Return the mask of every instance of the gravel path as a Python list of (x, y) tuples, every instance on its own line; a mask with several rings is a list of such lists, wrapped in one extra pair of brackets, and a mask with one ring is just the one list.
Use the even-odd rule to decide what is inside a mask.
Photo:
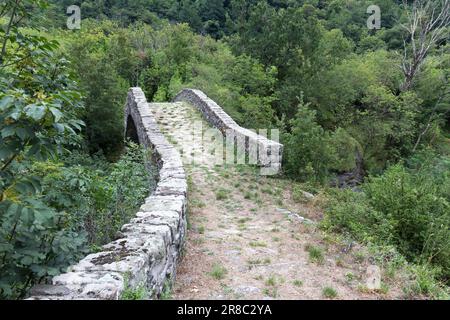
[(325, 235), (312, 223), (305, 222), (301, 216), (318, 222), (322, 213), (314, 206), (314, 202), (298, 203), (292, 200), (292, 183), (287, 179), (261, 177), (255, 167), (215, 165), (217, 141), (192, 136), (194, 131), (210, 129), (196, 109), (185, 103), (160, 103), (150, 105), (161, 128), (168, 138), (182, 153), (190, 181), (188, 222), (188, 233), (183, 260), (179, 266), (173, 292), (173, 299), (321, 299), (333, 296), (332, 290), (337, 294), (336, 299), (383, 299), (400, 297), (400, 290), (392, 287), (386, 294), (364, 291), (368, 263), (361, 248), (356, 246), (348, 252), (345, 244), (329, 235)]

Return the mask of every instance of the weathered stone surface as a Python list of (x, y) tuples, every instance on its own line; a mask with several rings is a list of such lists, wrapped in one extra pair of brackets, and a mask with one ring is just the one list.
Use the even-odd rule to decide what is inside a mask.
[(33, 296), (40, 296), (49, 295), (57, 297), (57, 296), (61, 297), (63, 296), (70, 295), (71, 292), (70, 289), (64, 286), (44, 285), (38, 285), (33, 288), (32, 289), (30, 293)]
[(241, 127), (215, 102), (204, 94), (202, 91), (193, 89), (183, 89), (174, 99), (175, 102), (186, 101), (199, 109), (208, 123), (221, 131), (224, 136), (232, 133), (236, 141), (245, 141), (244, 146), (247, 155), (251, 150), (251, 146), (258, 150), (255, 155), (257, 164), (263, 167), (270, 167), (273, 172), (278, 172), (281, 168), (283, 149), (283, 145), (277, 142), (270, 140), (263, 136), (259, 135), (252, 131)]
[(144, 212), (161, 211), (175, 211), (181, 214), (185, 212), (186, 202), (186, 197), (178, 195), (158, 196), (154, 195), (146, 199), (146, 203), (141, 207), (140, 211)]
[(152, 158), (159, 170), (159, 181), (153, 194), (147, 198), (141, 209), (129, 223), (123, 226), (119, 233), (120, 239), (103, 246), (104, 251), (89, 255), (75, 265), (70, 267), (68, 272), (53, 278), (51, 285), (39, 285), (32, 289), (29, 300), (90, 300), (94, 299), (111, 300), (119, 299), (126, 286), (133, 288), (144, 285), (149, 293), (156, 295), (160, 294), (168, 279), (173, 280), (176, 275), (176, 267), (185, 237), (186, 227), (187, 181), (180, 155), (159, 130), (158, 126), (150, 110), (144, 94), (140, 88), (131, 88), (127, 100), (125, 111), (125, 124), (133, 123), (136, 131), (131, 133), (143, 145), (151, 152)]
[(70, 294), (60, 297), (60, 299), (66, 299), (64, 298), (75, 300), (93, 299), (108, 300), (115, 300), (119, 299), (121, 293), (124, 289), (124, 277), (121, 273), (107, 272), (91, 272), (69, 272), (53, 278), (53, 285), (58, 286), (64, 286), (70, 290)]
[[(154, 192), (146, 200), (135, 217), (118, 232), (120, 239), (103, 246), (102, 252), (89, 255), (75, 265), (68, 268), (68, 272), (53, 278), (51, 285), (39, 285), (32, 289), (29, 300), (40, 300), (119, 299), (126, 286), (133, 288), (144, 285), (149, 293), (159, 295), (167, 281), (176, 278), (176, 267), (185, 238), (187, 222), (186, 218), (188, 185), (182, 160), (178, 152), (161, 132), (151, 109), (156, 105), (147, 103), (145, 96), (140, 88), (130, 88), (125, 109), (125, 123), (127, 136), (148, 149), (152, 160), (158, 168), (159, 178)], [(237, 144), (264, 169), (278, 171), (281, 167), (283, 146), (252, 131), (241, 127), (212, 100), (201, 91), (186, 89), (178, 94), (174, 101), (187, 101), (199, 109), (208, 122)]]

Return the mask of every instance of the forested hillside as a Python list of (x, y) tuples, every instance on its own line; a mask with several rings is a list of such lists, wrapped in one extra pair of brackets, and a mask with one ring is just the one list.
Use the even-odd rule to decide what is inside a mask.
[[(279, 128), (285, 148), (282, 179), (286, 179), (312, 193), (324, 195), (322, 228), (328, 232), (341, 233), (360, 243), (374, 245), (387, 252), (386, 259), (394, 256), (409, 262), (417, 283), (408, 293), (420, 296), (448, 298), (448, 282), (450, 278), (450, 53), (449, 49), (450, 5), (449, 0), (411, 1), (378, 0), (381, 11), (381, 29), (369, 29), (367, 8), (373, 3), (367, 0), (106, 0), (98, 1), (46, 0), (0, 0), (0, 298), (23, 298), (31, 286), (61, 272), (79, 258), (111, 240), (114, 234), (135, 212), (149, 191), (148, 182), (153, 180), (143, 171), (145, 152), (140, 147), (124, 142), (123, 106), (129, 86), (142, 86), (149, 101), (170, 101), (183, 87), (199, 88), (220, 104), (240, 125), (250, 128)], [(67, 30), (66, 8), (74, 4), (81, 7), (81, 30)]]

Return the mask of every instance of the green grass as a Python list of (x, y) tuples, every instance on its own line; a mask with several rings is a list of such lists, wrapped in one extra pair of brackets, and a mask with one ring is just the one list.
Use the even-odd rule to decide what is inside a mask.
[(247, 228), (245, 224), (239, 224), (238, 229), (239, 231), (243, 231), (247, 230)]
[(192, 199), (190, 203), (191, 206), (197, 208), (202, 208), (206, 207), (206, 204), (200, 200), (194, 199)]
[(382, 282), (381, 285), (381, 287), (379, 291), (380, 293), (385, 295), (388, 294), (390, 289), (388, 285), (387, 284)]
[(278, 292), (277, 288), (265, 288), (263, 291), (263, 293), (264, 295), (269, 297), (276, 298), (278, 297)]
[(159, 298), (161, 300), (171, 300), (173, 299), (172, 292), (172, 286), (173, 288), (172, 282), (173, 281), (169, 280), (164, 284), (164, 286)]
[(265, 242), (261, 241), (253, 241), (248, 244), (252, 247), (267, 247), (267, 244)]
[(251, 200), (253, 196), (252, 193), (248, 192), (247, 191), (244, 195), (244, 199), (250, 200), (250, 198)]
[(272, 286), (272, 287), (276, 286), (277, 282), (275, 277), (273, 276), (271, 276), (266, 280), (265, 285), (268, 286)]
[(294, 286), (299, 287), (303, 286), (303, 281), (299, 280), (294, 280), (293, 283)]
[(230, 174), (227, 172), (223, 172), (220, 174), (223, 178), (227, 179), (230, 178)]
[(438, 269), (428, 265), (416, 265), (410, 267), (412, 273), (413, 281), (408, 287), (404, 290), (407, 295), (414, 296), (426, 295), (434, 299), (445, 300), (450, 300), (450, 289), (441, 283), (436, 280), (436, 274), (439, 272)]
[(227, 269), (220, 264), (219, 263), (215, 263), (217, 264), (214, 264), (212, 270), (209, 274), (212, 277), (217, 280), (221, 280), (224, 279), (227, 273)]
[(300, 186), (294, 186), (292, 192), (292, 199), (297, 203), (305, 203), (309, 202), (309, 199), (305, 196), (304, 191)]
[(121, 300), (144, 300), (148, 299), (149, 295), (147, 290), (146, 289), (143, 285), (136, 288), (127, 288), (122, 292), (121, 296)]
[(350, 283), (356, 279), (354, 278), (356, 278), (354, 274), (350, 272), (349, 272), (345, 274), (345, 278), (348, 283)]
[(238, 223), (241, 224), (245, 224), (245, 223), (250, 221), (253, 219), (246, 217), (248, 218), (242, 218), (238, 220)]
[(246, 262), (251, 266), (261, 265), (262, 263), (263, 262), (259, 259), (251, 259)]
[(338, 294), (337, 292), (334, 288), (330, 287), (325, 287), (324, 289), (323, 287), (322, 293), (325, 298), (332, 299), (336, 298)]
[(205, 243), (205, 239), (201, 238), (198, 238), (191, 241), (195, 244), (194, 245), (198, 246), (203, 244)]
[(309, 255), (309, 260), (312, 262), (319, 264), (323, 264), (325, 259), (324, 260), (324, 255), (323, 250), (319, 247), (308, 244), (305, 248)]
[(216, 200), (224, 200), (228, 199), (230, 191), (222, 188), (216, 191)]
[(197, 230), (199, 234), (204, 234), (205, 232), (205, 227), (203, 226), (199, 226)]
[(265, 258), (264, 260), (258, 259), (251, 259), (247, 261), (248, 264), (251, 270), (254, 266), (270, 265), (269, 264), (271, 263), (271, 259), (269, 258)]
[(364, 253), (362, 252), (359, 252), (355, 253), (354, 257), (356, 262), (359, 263), (363, 263), (365, 261), (366, 257)]

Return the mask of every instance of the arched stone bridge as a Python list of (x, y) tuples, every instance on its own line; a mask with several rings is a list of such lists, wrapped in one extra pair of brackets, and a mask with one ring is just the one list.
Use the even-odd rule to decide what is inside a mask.
[[(209, 167), (219, 163), (238, 164), (248, 163), (260, 166), (262, 175), (274, 175), (281, 169), (282, 145), (252, 131), (241, 127), (213, 101), (200, 91), (189, 89), (182, 90), (176, 97), (173, 103), (148, 103), (141, 88), (130, 88), (125, 109), (126, 136), (132, 140), (145, 146), (151, 153), (153, 162), (158, 167), (159, 179), (155, 189), (129, 224), (123, 226), (119, 239), (103, 247), (104, 251), (87, 256), (77, 264), (69, 268), (67, 273), (54, 277), (51, 284), (37, 286), (32, 290), (30, 299), (119, 299), (125, 290), (144, 286), (152, 297), (158, 297), (167, 285), (174, 280), (187, 229), (187, 211), (188, 179), (185, 169), (186, 165), (195, 165)], [(203, 122), (194, 116), (195, 108), (203, 117)], [(161, 129), (166, 132), (170, 131), (170, 135), (163, 134)]]

